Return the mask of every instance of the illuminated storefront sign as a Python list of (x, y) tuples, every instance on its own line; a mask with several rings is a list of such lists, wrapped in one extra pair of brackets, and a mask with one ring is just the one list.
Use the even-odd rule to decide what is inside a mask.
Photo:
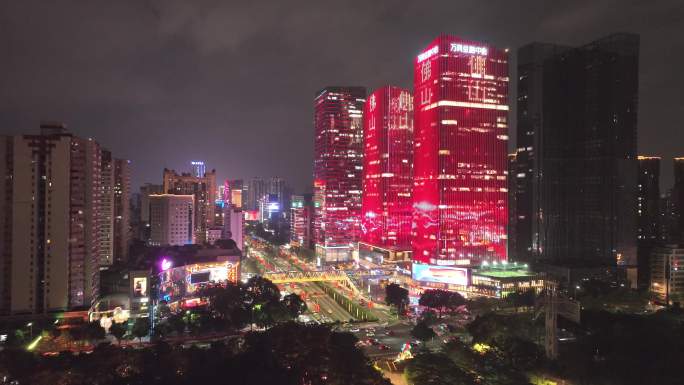
[(488, 50), (486, 47), (469, 45), (465, 44), (455, 43), (451, 43), (450, 47), (450, 51), (456, 53), (474, 54), (479, 55), (485, 56), (488, 54)]
[(454, 285), (467, 286), (469, 282), (468, 277), (468, 269), (464, 268), (458, 268), (442, 266), (419, 264), (414, 263), (412, 266), (412, 278), (417, 281), (426, 282), (444, 283)]

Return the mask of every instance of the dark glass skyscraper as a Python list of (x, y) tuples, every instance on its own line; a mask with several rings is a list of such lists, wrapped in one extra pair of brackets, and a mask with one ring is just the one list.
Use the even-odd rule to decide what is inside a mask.
[(638, 156), (638, 162), (639, 168), (637, 182), (637, 199), (636, 203), (637, 217), (637, 261), (639, 274), (638, 275), (639, 286), (643, 287), (647, 287), (650, 281), (650, 276), (649, 272), (650, 266), (650, 255), (654, 247), (658, 244), (660, 237), (660, 191), (659, 187), (660, 177), (660, 157)]
[(351, 252), (359, 237), (361, 206), (362, 141), (363, 110), (367, 91), (362, 87), (327, 87), (319, 92), (314, 99), (314, 166), (315, 238), (317, 256), (327, 262), (333, 262), (347, 260), (351, 257)]
[(534, 43), (521, 48), (519, 52), (518, 137), (517, 162), (517, 241), (518, 257), (522, 259), (541, 259), (554, 262), (573, 259), (630, 266), (636, 266), (636, 217), (635, 212), (637, 165), (636, 158), (639, 36), (630, 34), (614, 34), (578, 48), (571, 48)]

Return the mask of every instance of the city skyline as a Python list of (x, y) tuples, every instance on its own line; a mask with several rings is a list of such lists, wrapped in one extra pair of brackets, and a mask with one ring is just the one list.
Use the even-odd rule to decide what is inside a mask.
[[(291, 9), (225, 6), (117, 3), (101, 7), (82, 7), (75, 13), (71, 7), (24, 3), (2, 5), (4, 26), (0, 47), (11, 60), (0, 63), (6, 86), (1, 89), (0, 125), (2, 134), (34, 132), (42, 119), (64, 121), (75, 135), (94, 138), (132, 163), (132, 191), (145, 182), (160, 183), (162, 168), (186, 170), (192, 160), (200, 159), (219, 171), (218, 180), (278, 176), (290, 182), (298, 193), (312, 190), (313, 128), (310, 101), (317, 89), (336, 84), (359, 84), (371, 90), (390, 83), (411, 89), (410, 62), (430, 39), (442, 32), (511, 49), (511, 69), (515, 64), (516, 49), (535, 40), (576, 46), (616, 31), (639, 32), (642, 42), (640, 69), (639, 154), (660, 156), (665, 160), (681, 155), (672, 139), (677, 134), (676, 103), (682, 80), (677, 71), (683, 51), (667, 48), (683, 44), (681, 34), (675, 34), (682, 22), (672, 17), (681, 4), (664, 1), (652, 8), (601, 1), (577, 8), (572, 6), (536, 7), (534, 3), (520, 11), (516, 5), (491, 4), (475, 9), (461, 5), (435, 4), (429, 11), (408, 3), (390, 6), (364, 4), (358, 8), (341, 10), (335, 28), (329, 30), (324, 41), (310, 33), (319, 29), (324, 10), (318, 5), (294, 5)], [(515, 138), (515, 79), (510, 80), (510, 137)], [(672, 161), (663, 161), (661, 191), (672, 187)], [(241, 27), (241, 22), (223, 23), (258, 16), (262, 19), (258, 27)], [(511, 24), (492, 23), (508, 14), (517, 16)], [(30, 24), (23, 22), (34, 8)], [(426, 24), (413, 20), (418, 13)], [(134, 137), (140, 145), (127, 146)]]

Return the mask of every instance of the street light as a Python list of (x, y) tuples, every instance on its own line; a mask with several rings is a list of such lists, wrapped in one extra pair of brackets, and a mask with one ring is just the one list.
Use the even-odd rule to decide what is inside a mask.
[(29, 322), (26, 326), (30, 328), (30, 338), (32, 341), (33, 337), (32, 328), (33, 324), (32, 322)]

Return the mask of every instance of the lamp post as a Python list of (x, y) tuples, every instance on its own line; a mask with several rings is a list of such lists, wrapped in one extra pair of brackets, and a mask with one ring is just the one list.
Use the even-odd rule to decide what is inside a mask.
[(30, 331), (30, 338), (32, 341), (33, 337), (32, 328), (33, 324), (34, 323), (30, 322), (25, 326), (29, 327)]

